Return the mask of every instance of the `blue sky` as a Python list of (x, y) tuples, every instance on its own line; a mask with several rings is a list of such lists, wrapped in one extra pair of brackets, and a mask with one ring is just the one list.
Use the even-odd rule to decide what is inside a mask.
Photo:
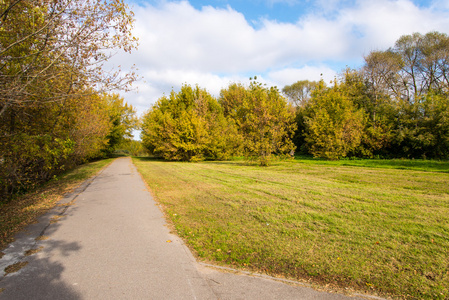
[(248, 83), (248, 77), (257, 75), (261, 82), (281, 88), (302, 79), (330, 81), (346, 67), (357, 68), (363, 64), (363, 56), (374, 50), (384, 50), (392, 46), (400, 36), (417, 32), (425, 34), (430, 31), (437, 31), (449, 34), (449, 0), (430, 0), (426, 1), (410, 0), (254, 0), (243, 1), (231, 0), (195, 1), (141, 0), (129, 0), (128, 4), (134, 12), (136, 21), (133, 33), (140, 41), (139, 49), (129, 54), (117, 54), (111, 63), (125, 67), (136, 65), (140, 79), (135, 85), (139, 91), (123, 94), (126, 101), (136, 107), (140, 114), (149, 109), (164, 93), (168, 94), (172, 89), (177, 90), (184, 84), (199, 85), (218, 97), (221, 88), (225, 88), (232, 82)]

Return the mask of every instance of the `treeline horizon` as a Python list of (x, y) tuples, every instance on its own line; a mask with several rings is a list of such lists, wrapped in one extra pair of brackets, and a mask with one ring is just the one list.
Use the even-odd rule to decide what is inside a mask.
[[(449, 40), (446, 34), (435, 32), (402, 36), (389, 50), (372, 52), (366, 57), (364, 66), (356, 70), (347, 69), (328, 86), (323, 82), (299, 81), (283, 88), (269, 87), (251, 79), (248, 85), (233, 83), (221, 91), (219, 97), (213, 97), (205, 89), (184, 85), (181, 90), (162, 97), (139, 121), (136, 117), (134, 108), (113, 91), (128, 90), (136, 74), (104, 69), (113, 48), (129, 52), (135, 48), (137, 40), (130, 33), (133, 23), (133, 15), (122, 0), (107, 0), (43, 2), (35, 0), (20, 0), (15, 3), (0, 3), (2, 30), (0, 38), (0, 202), (5, 201), (18, 192), (26, 191), (87, 160), (109, 156), (119, 147), (135, 153), (142, 152), (142, 145), (152, 154), (170, 160), (199, 161), (209, 159), (225, 160), (237, 155), (266, 166), (276, 158), (288, 158), (297, 153), (328, 159), (339, 159), (347, 157), (418, 158), (447, 159), (449, 155)], [(131, 140), (131, 131), (140, 126), (142, 143)]]
[[(169, 97), (163, 96), (142, 118), (142, 142), (151, 153), (169, 160), (185, 160), (224, 159), (237, 155), (242, 155), (251, 160), (258, 160), (263, 166), (276, 156), (289, 157), (293, 152), (333, 160), (347, 157), (360, 158), (448, 159), (449, 155), (449, 37), (444, 33), (430, 32), (424, 35), (417, 33), (402, 36), (392, 47), (384, 51), (374, 51), (365, 57), (365, 64), (359, 69), (346, 69), (328, 85), (322, 80), (318, 82), (305, 80), (284, 87), (281, 94), (277, 87), (267, 87), (254, 80), (247, 86), (233, 82), (227, 89), (223, 89), (217, 99), (198, 86), (194, 89), (188, 85), (183, 86), (179, 93), (172, 91)], [(216, 129), (222, 134), (215, 134)]]
[(296, 127), (294, 119), (294, 110), (281, 95), (278, 89), (273, 87), (269, 88), (257, 82), (256, 78), (247, 86), (235, 83), (222, 90), (219, 100), (203, 89), (185, 84), (179, 92), (172, 91), (170, 95), (161, 97), (151, 109), (141, 119), (141, 136), (143, 144), (151, 154), (162, 157), (167, 160), (186, 161), (217, 160), (225, 160), (237, 155), (243, 155), (249, 160), (257, 161), (261, 165), (268, 165), (274, 157), (288, 155), (295, 149), (291, 138)]

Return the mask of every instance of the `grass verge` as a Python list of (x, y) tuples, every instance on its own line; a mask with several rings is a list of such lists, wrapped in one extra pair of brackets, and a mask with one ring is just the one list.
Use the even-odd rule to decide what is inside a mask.
[(111, 162), (114, 159), (106, 159), (82, 165), (64, 174), (29, 193), (17, 197), (7, 203), (0, 204), (0, 249), (4, 248), (13, 241), (13, 236), (27, 225), (36, 221), (38, 217), (50, 209), (53, 208), (63, 195), (71, 191), (84, 181), (98, 172), (102, 168)]
[(424, 163), (417, 167), (412, 161), (409, 166), (393, 161), (380, 163), (360, 161), (358, 166), (348, 166), (340, 163), (308, 160), (299, 160), (278, 163), (269, 167), (248, 166), (240, 162), (212, 162), (190, 163), (166, 162), (135, 157), (134, 162), (179, 232), (201, 259), (278, 276), (308, 281), (333, 287), (350, 288), (373, 294), (410, 299), (447, 299), (449, 290), (449, 162), (438, 163), (437, 167)]

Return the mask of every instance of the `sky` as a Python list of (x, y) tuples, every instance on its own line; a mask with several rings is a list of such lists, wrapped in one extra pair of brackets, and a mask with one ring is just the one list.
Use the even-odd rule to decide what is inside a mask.
[(296, 0), (215, 0), (211, 1), (127, 0), (131, 10), (135, 13), (135, 26), (133, 33), (139, 40), (139, 47), (130, 54), (118, 53), (111, 61), (112, 66), (120, 66), (125, 70), (135, 65), (140, 79), (134, 83), (135, 91), (122, 94), (126, 101), (135, 107), (139, 115), (144, 114), (161, 96), (170, 94), (171, 90), (179, 91), (183, 84), (197, 85), (205, 89), (215, 96), (219, 96), (220, 90), (234, 82), (248, 84), (250, 77), (257, 76), (259, 81), (281, 89), (300, 80), (322, 80), (329, 82), (346, 68), (360, 68), (363, 64), (363, 57), (375, 50), (384, 50), (394, 46), (395, 41), (402, 36), (418, 32), (424, 34), (433, 30), (449, 34), (449, 0), (443, 0)]

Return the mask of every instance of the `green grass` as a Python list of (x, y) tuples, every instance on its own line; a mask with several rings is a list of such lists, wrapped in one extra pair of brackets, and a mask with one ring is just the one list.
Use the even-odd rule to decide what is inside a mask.
[(318, 164), (340, 166), (350, 166), (359, 167), (378, 168), (395, 169), (414, 170), (421, 171), (438, 172), (449, 173), (449, 161), (427, 160), (417, 159), (410, 160), (412, 159), (346, 159), (335, 161), (324, 160), (316, 158), (306, 157), (296, 157), (296, 161), (307, 164)]
[(331, 162), (311, 160), (299, 160), (278, 163), (269, 167), (248, 166), (241, 162), (213, 162), (187, 163), (167, 162), (141, 158), (134, 162), (180, 234), (202, 259), (232, 266), (316, 283), (400, 298), (448, 299), (449, 293), (449, 162), (409, 161), (347, 161)]
[(112, 161), (114, 159), (107, 159), (89, 163), (79, 166), (74, 169), (67, 172), (45, 184), (26, 194), (18, 196), (7, 203), (0, 203), (0, 250), (6, 247), (14, 239), (14, 235), (28, 225), (36, 221), (38, 217), (50, 209), (54, 207), (64, 194), (71, 191), (85, 180), (96, 174), (97, 172)]

